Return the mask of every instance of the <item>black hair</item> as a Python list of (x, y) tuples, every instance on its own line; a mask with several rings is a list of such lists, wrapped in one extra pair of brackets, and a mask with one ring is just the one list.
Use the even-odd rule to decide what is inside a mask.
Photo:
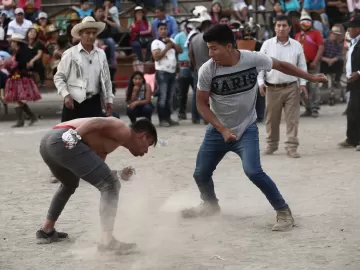
[(229, 26), (224, 24), (219, 24), (211, 26), (208, 30), (206, 30), (203, 36), (203, 40), (206, 42), (216, 42), (222, 45), (225, 45), (230, 44), (234, 45), (235, 41), (235, 38), (233, 33)]
[(276, 23), (277, 22), (282, 21), (286, 21), (290, 27), (291, 25), (291, 23), (289, 17), (286, 15), (278, 15), (280, 16), (276, 16), (275, 19), (275, 25)]
[(135, 76), (140, 75), (143, 80), (144, 85), (146, 82), (145, 78), (143, 73), (139, 71), (135, 71), (130, 78), (128, 84), (127, 92), (126, 93), (126, 101), (129, 101), (131, 98), (134, 86), (133, 80)]
[(158, 30), (161, 26), (165, 26), (167, 29), (167, 24), (162, 22), (160, 22), (157, 27)]
[(103, 9), (101, 10), (105, 10), (106, 9), (102, 6), (97, 6), (93, 12), (94, 15), (98, 10)]
[(142, 118), (138, 120), (130, 125), (130, 127), (134, 132), (139, 133), (145, 132), (152, 137), (154, 141), (153, 146), (156, 146), (158, 139), (156, 128), (152, 122), (148, 119), (146, 118)]
[(219, 16), (219, 18), (220, 20), (224, 18), (227, 18), (230, 22), (231, 18), (231, 17), (227, 15), (223, 15)]
[(222, 15), (222, 8), (220, 3), (213, 3), (215, 4), (211, 4), (213, 5), (211, 6), (209, 14), (212, 16), (214, 15), (213, 10), (212, 11), (213, 6), (217, 4), (218, 6), (219, 4), (220, 9), (219, 13), (219, 17), (223, 16)]
[(80, 0), (80, 5), (85, 4), (83, 3), (88, 3), (90, 1), (88, 0)]
[(66, 35), (60, 35), (57, 40), (57, 45), (58, 45), (60, 49), (65, 49), (67, 47), (69, 40), (68, 41), (68, 36)]
[(116, 2), (113, 0), (104, 0), (104, 2), (107, 1), (113, 4)]

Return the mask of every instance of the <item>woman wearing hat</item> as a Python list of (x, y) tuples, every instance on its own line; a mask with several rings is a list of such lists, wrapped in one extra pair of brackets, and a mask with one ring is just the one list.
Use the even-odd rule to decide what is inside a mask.
[[(139, 70), (143, 72), (143, 63), (151, 60), (151, 43), (153, 39), (152, 32), (152, 28), (151, 24), (147, 19), (145, 15), (145, 10), (140, 6), (136, 6), (134, 12), (134, 20), (131, 24), (130, 29), (130, 39), (133, 50), (137, 57), (139, 62), (138, 65)], [(147, 50), (146, 51), (146, 56), (143, 55), (143, 49)]]
[(20, 34), (15, 33), (10, 37), (11, 47), (14, 53), (10, 65), (10, 75), (8, 80), (7, 80), (4, 92), (4, 102), (16, 102), (18, 106), (15, 108), (17, 117), (17, 123), (12, 127), (20, 127), (24, 126), (24, 111), (30, 118), (30, 125), (34, 124), (38, 119), (28, 106), (26, 101), (36, 101), (41, 99), (40, 93), (36, 85), (31, 77), (31, 74), (28, 70), (27, 65), (31, 59), (31, 55), (25, 41), (25, 37)]
[(37, 20), (35, 24), (34, 23), (34, 27), (38, 32), (38, 38), (44, 42), (46, 42), (46, 35), (47, 29), (51, 24), (52, 23), (48, 20), (48, 16), (47, 13), (43, 12), (40, 12), (37, 18)]

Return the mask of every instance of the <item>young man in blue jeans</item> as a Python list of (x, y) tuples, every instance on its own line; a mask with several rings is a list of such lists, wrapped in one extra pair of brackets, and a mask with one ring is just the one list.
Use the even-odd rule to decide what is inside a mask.
[[(291, 229), (295, 223), (290, 209), (277, 188), (276, 184), (271, 179), (262, 169), (260, 161), (258, 130), (256, 123), (257, 116), (255, 108), (257, 95), (257, 76), (259, 71), (275, 69), (289, 75), (303, 78), (307, 80), (323, 82), (327, 80), (325, 75), (321, 74), (310, 75), (291, 64), (273, 59), (262, 53), (234, 49), (234, 37), (230, 28), (226, 25), (219, 24), (211, 27), (204, 35), (203, 39), (208, 44), (210, 59), (200, 68), (197, 89), (197, 108), (206, 121), (210, 123), (197, 157), (196, 166), (194, 177), (200, 191), (203, 203), (196, 207), (183, 210), (183, 217), (193, 217), (213, 215), (220, 212), (220, 207), (215, 193), (212, 175), (218, 164), (228, 151), (232, 151), (239, 155), (242, 161), (245, 174), (264, 194), (277, 213), (277, 223), (273, 226), (273, 231), (283, 231)], [(211, 109), (207, 106), (210, 99)]]

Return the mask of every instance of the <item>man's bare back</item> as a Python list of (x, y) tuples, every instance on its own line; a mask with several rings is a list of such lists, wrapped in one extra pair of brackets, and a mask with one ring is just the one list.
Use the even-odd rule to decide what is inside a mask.
[[(102, 124), (94, 122), (98, 119), (104, 120), (104, 118), (82, 118), (76, 119), (58, 124), (56, 127), (66, 126), (70, 126), (77, 130), (83, 141), (85, 143), (98, 155), (105, 160), (106, 156), (112, 152), (117, 148), (125, 143), (130, 139), (131, 135), (131, 130), (125, 123), (118, 119), (113, 117), (108, 117), (110, 118), (105, 118), (107, 122), (107, 125), (97, 126)], [(85, 133), (81, 134), (84, 129)]]

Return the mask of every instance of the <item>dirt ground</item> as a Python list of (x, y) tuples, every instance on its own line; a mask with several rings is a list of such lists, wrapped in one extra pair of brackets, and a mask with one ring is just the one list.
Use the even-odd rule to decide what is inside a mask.
[[(136, 173), (131, 182), (122, 183), (115, 235), (123, 241), (136, 242), (140, 248), (137, 253), (122, 256), (97, 254), (96, 247), (100, 230), (98, 212), (99, 192), (84, 181), (70, 200), (58, 222), (56, 228), (69, 233), (70, 241), (45, 245), (36, 245), (35, 234), (44, 220), (50, 201), (59, 184), (49, 184), (49, 171), (42, 161), (38, 151), (40, 139), (57, 121), (53, 120), (42, 120), (36, 126), (15, 130), (10, 128), (11, 122), (0, 123), (0, 149), (1, 153), (0, 178), (0, 269), (11, 270), (29, 270), (62, 269), (66, 270), (139, 269), (163, 270), (178, 269), (184, 270), (223, 269), (229, 270), (264, 269), (309, 269), (360, 270), (360, 225), (359, 196), (360, 188), (358, 164), (360, 153), (353, 150), (340, 150), (336, 144), (344, 139), (346, 119), (341, 114), (345, 106), (337, 105), (333, 107), (323, 106), (318, 119), (301, 119), (299, 134), (301, 145), (299, 151), (303, 156), (299, 159), (287, 158), (282, 144), (279, 152), (272, 156), (262, 156), (263, 169), (274, 179), (292, 209), (297, 225), (292, 231), (283, 233), (272, 232), (271, 227), (275, 221), (275, 213), (263, 195), (244, 175), (239, 158), (234, 154), (228, 154), (219, 166), (214, 175), (216, 190), (223, 210), (221, 216), (192, 220), (183, 220), (179, 214), (180, 209), (198, 204), (200, 200), (197, 188), (192, 177), (197, 151), (204, 135), (205, 126), (195, 126), (186, 120), (177, 128), (158, 128), (159, 137), (168, 141), (168, 145), (151, 149), (147, 157), (135, 158), (122, 148), (110, 155), (107, 162), (113, 170), (129, 165), (136, 167)], [(259, 124), (261, 148), (264, 149), (265, 127)], [(282, 123), (282, 136), (286, 128)]]

